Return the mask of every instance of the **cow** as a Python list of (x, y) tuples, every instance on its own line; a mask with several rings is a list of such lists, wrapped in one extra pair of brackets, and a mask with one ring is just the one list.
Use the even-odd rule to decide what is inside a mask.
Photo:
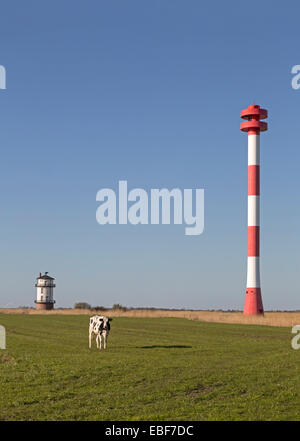
[(97, 348), (102, 349), (102, 338), (103, 336), (104, 348), (105, 350), (106, 348), (107, 340), (110, 329), (110, 322), (112, 319), (104, 316), (100, 316), (96, 315), (90, 318), (89, 327), (89, 348), (91, 348), (92, 339), (94, 334), (96, 335), (96, 342)]

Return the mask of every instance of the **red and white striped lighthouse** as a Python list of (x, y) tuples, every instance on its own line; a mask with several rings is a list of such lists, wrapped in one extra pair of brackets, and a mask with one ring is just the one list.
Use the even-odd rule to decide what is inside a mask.
[(268, 130), (267, 123), (260, 121), (268, 116), (267, 110), (261, 109), (259, 105), (251, 105), (246, 109), (241, 111), (241, 117), (247, 121), (242, 122), (240, 128), (243, 132), (248, 132), (248, 249), (247, 272), (247, 283), (244, 310), (244, 315), (255, 315), (264, 314), (261, 291), (260, 278), (260, 264), (259, 260), (260, 256), (260, 132)]

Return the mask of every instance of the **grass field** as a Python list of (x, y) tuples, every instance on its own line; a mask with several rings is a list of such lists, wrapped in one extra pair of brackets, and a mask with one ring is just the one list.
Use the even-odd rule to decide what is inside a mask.
[(83, 315), (32, 315), (0, 314), (0, 323), (7, 328), (7, 350), (0, 350), (0, 420), (217, 420), (300, 420), (300, 352), (291, 348), (291, 328), (236, 324), (208, 323), (177, 318), (139, 318), (115, 317), (112, 322), (107, 351), (98, 351), (94, 344), (92, 350), (88, 350), (88, 317)]

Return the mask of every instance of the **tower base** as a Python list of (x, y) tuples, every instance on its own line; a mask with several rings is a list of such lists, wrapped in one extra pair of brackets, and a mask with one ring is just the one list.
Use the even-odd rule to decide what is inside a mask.
[(53, 302), (49, 303), (39, 302), (35, 301), (36, 305), (36, 310), (52, 310), (54, 308), (54, 304)]
[(246, 291), (246, 295), (244, 309), (244, 315), (264, 315), (263, 302), (262, 304), (261, 288), (247, 288)]

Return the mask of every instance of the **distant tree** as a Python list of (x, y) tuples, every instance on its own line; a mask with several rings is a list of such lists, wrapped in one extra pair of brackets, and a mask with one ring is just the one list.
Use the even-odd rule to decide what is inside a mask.
[(91, 305), (85, 302), (77, 302), (79, 303), (75, 303), (74, 308), (77, 309), (91, 309)]
[(127, 311), (128, 308), (124, 306), (123, 306), (120, 304), (114, 304), (112, 307), (112, 309), (124, 311)]
[(96, 306), (92, 308), (93, 310), (98, 311), (108, 311), (106, 310), (108, 309), (103, 306)]

